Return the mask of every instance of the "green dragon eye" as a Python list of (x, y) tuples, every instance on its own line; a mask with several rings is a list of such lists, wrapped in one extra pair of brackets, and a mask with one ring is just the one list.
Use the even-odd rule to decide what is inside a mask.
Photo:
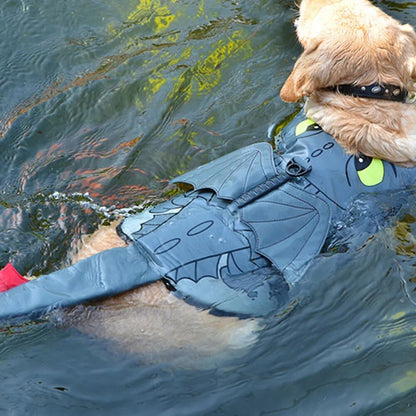
[(296, 127), (296, 131), (295, 132), (296, 136), (298, 136), (306, 132), (307, 131), (311, 131), (320, 130), (320, 128), (314, 121), (310, 119), (306, 119), (298, 124)]
[(384, 177), (384, 167), (383, 162), (379, 159), (373, 159), (373, 158), (361, 155), (355, 156), (355, 167), (357, 171), (358, 176), (361, 182), (366, 186), (374, 186), (379, 184), (383, 181)]

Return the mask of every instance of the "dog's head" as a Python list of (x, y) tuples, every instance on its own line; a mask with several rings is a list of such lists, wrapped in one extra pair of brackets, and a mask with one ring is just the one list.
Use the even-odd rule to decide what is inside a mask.
[(318, 90), (343, 84), (368, 85), (375, 83), (396, 85), (414, 91), (413, 84), (416, 79), (416, 35), (411, 25), (402, 25), (366, 0), (302, 0), (297, 21), (297, 35), (304, 49), (281, 91), (281, 98), (287, 102), (294, 102), (305, 96), (309, 96)]

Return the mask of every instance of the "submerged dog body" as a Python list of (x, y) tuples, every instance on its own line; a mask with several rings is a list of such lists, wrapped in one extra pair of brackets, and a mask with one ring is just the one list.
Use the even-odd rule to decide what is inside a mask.
[[(408, 101), (415, 94), (416, 66), (416, 34), (409, 24), (402, 25), (366, 0), (303, 0), (300, 6), (300, 15), (297, 21), (297, 35), (304, 49), (293, 70), (281, 90), (281, 98), (290, 103), (307, 96), (306, 114), (336, 139), (349, 153), (356, 154), (360, 153), (406, 166), (414, 166), (416, 162), (416, 107)], [(390, 89), (387, 94), (406, 94), (406, 102), (368, 98), (342, 94), (337, 87), (346, 85), (372, 89), (376, 83), (376, 88)]]
[[(253, 319), (242, 320), (232, 316), (217, 316), (210, 314), (208, 310), (200, 309), (186, 303), (170, 292), (163, 282), (159, 281), (92, 304), (76, 306), (65, 313), (64, 320), (66, 324), (77, 328), (84, 333), (109, 340), (116, 349), (133, 354), (140, 354), (141, 358), (147, 362), (168, 361), (173, 364), (188, 367), (196, 367), (216, 365), (217, 359), (233, 357), (241, 353), (256, 341), (261, 327), (260, 323)], [(114, 247), (123, 247), (127, 244), (120, 238), (114, 225), (99, 228), (94, 234), (85, 237), (80, 247), (72, 255), (71, 263), (74, 263)], [(209, 361), (213, 356), (215, 361)]]

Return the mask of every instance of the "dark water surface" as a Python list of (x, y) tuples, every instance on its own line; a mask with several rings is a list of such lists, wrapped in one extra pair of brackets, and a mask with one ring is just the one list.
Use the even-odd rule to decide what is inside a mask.
[[(166, 180), (244, 145), (263, 140), (271, 123), (282, 122), (298, 108), (280, 102), (279, 91), (300, 50), (291, 23), (295, 15), (293, 1), (261, 0), (224, 1), (171, 0), (1, 0), (0, 15), (0, 265), (12, 260), (22, 273), (39, 274), (59, 268), (81, 234), (90, 231), (125, 208), (155, 203), (166, 198)], [(306, 276), (296, 308), (285, 317), (269, 317), (257, 343), (244, 355), (207, 370), (192, 370), (174, 367), (168, 363), (144, 364), (139, 358), (116, 353), (99, 340), (70, 329), (46, 324), (28, 324), (0, 334), (0, 415), (13, 415), (301, 415), (416, 415), (416, 309), (414, 256), (416, 251), (415, 195), (400, 194), (404, 204), (397, 221), (380, 230), (366, 245), (318, 259)], [(404, 22), (415, 22), (416, 2), (379, 0), (375, 3)], [(357, 207), (358, 222), (369, 213)]]

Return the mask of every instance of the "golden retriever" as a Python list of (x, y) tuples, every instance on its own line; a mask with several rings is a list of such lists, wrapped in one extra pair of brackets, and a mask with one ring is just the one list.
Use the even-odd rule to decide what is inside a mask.
[[(405, 166), (414, 166), (416, 162), (416, 107), (411, 101), (415, 94), (416, 66), (416, 36), (412, 27), (407, 24), (403, 25), (366, 0), (302, 0), (297, 21), (297, 34), (300, 42), (304, 49), (281, 91), (281, 99), (287, 102), (295, 102), (303, 97), (307, 97), (305, 108), (307, 116), (312, 119), (337, 140), (349, 153), (356, 154), (360, 153), (385, 160)], [(374, 99), (340, 93), (340, 86), (348, 85), (363, 90), (374, 88), (375, 83), (377, 93), (382, 87), (390, 97), (405, 94), (404, 103), (387, 99)]]
[[(373, 100), (344, 95), (332, 90), (336, 85), (349, 84), (365, 86), (378, 82), (383, 85), (392, 85), (413, 93), (414, 87), (416, 52), (416, 35), (409, 25), (401, 25), (365, 0), (303, 0), (300, 6), (297, 33), (304, 50), (281, 92), (282, 100), (293, 102), (307, 96), (307, 114), (338, 140), (351, 153), (359, 152), (406, 165), (416, 164), (416, 130), (412, 133), (416, 123), (416, 110), (413, 105), (385, 100)], [(240, 320), (235, 317), (217, 317), (187, 304), (170, 293), (161, 281), (88, 306), (82, 305), (74, 308), (69, 313), (69, 323), (90, 334), (115, 341), (125, 351), (143, 354), (148, 358), (175, 360), (188, 365), (193, 361), (198, 365), (214, 355), (235, 354), (254, 342), (261, 324), (255, 320)], [(125, 245), (113, 226), (101, 228), (84, 243), (83, 247), (73, 255), (73, 262), (110, 248)]]

